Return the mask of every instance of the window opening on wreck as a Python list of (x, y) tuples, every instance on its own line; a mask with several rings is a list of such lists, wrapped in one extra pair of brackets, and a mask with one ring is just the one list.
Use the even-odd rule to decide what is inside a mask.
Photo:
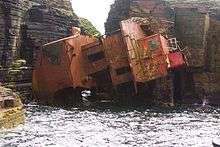
[(126, 82), (128, 83), (124, 83), (119, 85), (117, 85), (116, 89), (117, 87), (117, 92), (124, 95), (133, 95), (131, 94), (135, 93), (135, 87), (133, 82)]
[(30, 10), (30, 14), (29, 12), (30, 17), (31, 18), (29, 18), (31, 22), (39, 22), (39, 23), (43, 22), (43, 12), (38, 9), (34, 9)]
[(118, 75), (120, 75), (125, 74), (131, 72), (131, 71), (130, 67), (121, 67), (123, 68), (116, 69), (117, 76)]
[(169, 49), (170, 51), (174, 51), (178, 50), (178, 43), (176, 38), (170, 38), (172, 39), (168, 39)]
[(96, 90), (100, 92), (110, 92), (112, 87), (112, 81), (110, 72), (106, 69), (101, 71), (100, 71), (89, 76), (91, 77), (92, 77), (92, 78), (97, 85)]
[(88, 55), (88, 60), (91, 62), (95, 62), (104, 58), (105, 58), (104, 52), (102, 51), (94, 54)]

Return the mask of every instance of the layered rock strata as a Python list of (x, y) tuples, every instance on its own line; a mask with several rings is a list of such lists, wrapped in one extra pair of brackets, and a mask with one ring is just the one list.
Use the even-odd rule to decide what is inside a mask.
[(59, 10), (52, 7), (49, 7), (45, 5), (41, 5), (39, 6), (32, 6), (27, 13), (25, 20), (25, 24), (23, 24), (22, 29), (22, 39), (21, 54), (21, 58), (25, 59), (28, 61), (28, 65), (32, 65), (33, 63), (34, 55), (38, 52), (36, 52), (39, 47), (44, 44), (53, 41), (69, 36), (71, 33), (71, 28), (74, 26), (79, 26), (79, 22), (77, 18), (74, 18), (73, 13), (69, 15), (64, 14), (64, 12)]
[[(47, 36), (47, 40), (55, 40), (62, 37), (67, 35), (67, 29), (70, 29), (70, 26), (76, 26), (78, 22), (77, 20), (74, 20), (75, 16), (71, 7), (70, 1), (45, 1), (41, 0), (37, 1), (33, 0), (34, 1), (24, 0), (5, 0), (0, 2), (0, 31), (1, 35), (0, 42), (0, 56), (1, 66), (5, 67), (9, 67), (15, 58), (24, 57), (24, 55), (29, 56), (27, 60), (34, 55), (28, 53), (30, 52), (25, 53), (26, 51), (25, 47), (20, 45), (22, 41), (22, 45), (30, 44), (29, 39), (24, 35), (29, 35), (28, 33), (38, 32), (42, 33), (37, 36), (34, 33), (32, 42), (35, 38), (41, 39), (44, 36), (45, 39)], [(43, 19), (41, 23), (36, 23), (37, 19), (39, 21)], [(28, 28), (30, 32), (26, 32)], [(36, 26), (31, 29), (34, 25)], [(30, 43), (33, 44), (33, 42)]]
[(106, 34), (107, 34), (111, 33), (120, 28), (120, 21), (121, 21), (128, 18), (135, 17), (147, 17), (152, 16), (158, 18), (162, 20), (173, 20), (174, 16), (173, 15), (173, 11), (169, 5), (165, 1), (161, 0), (116, 0), (115, 2), (111, 7), (108, 18), (105, 24)]
[[(79, 19), (73, 11), (72, 6), (70, 0), (5, 0), (0, 2), (0, 31), (1, 35), (0, 42), (0, 50), (1, 66), (5, 67), (9, 67), (14, 59), (21, 58), (27, 60), (27, 64), (32, 67), (33, 61), (35, 51), (40, 46), (45, 43), (59, 39), (71, 35), (71, 28), (75, 26), (82, 28), (82, 32), (91, 33), (87, 30), (89, 26), (85, 27), (81, 25)], [(92, 26), (92, 24), (88, 24)]]
[(1, 0), (0, 3), (0, 50), (0, 58), (1, 66), (6, 67), (8, 67), (14, 58), (16, 58), (17, 54), (18, 54), (17, 50), (19, 46), (20, 42), (20, 30), (22, 23), (23, 18), (26, 8), (27, 10), (28, 5), (28, 1), (26, 0)]

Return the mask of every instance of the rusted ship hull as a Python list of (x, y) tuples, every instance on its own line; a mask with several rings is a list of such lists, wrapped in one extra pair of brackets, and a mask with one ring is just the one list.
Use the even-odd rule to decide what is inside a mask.
[[(86, 36), (80, 36), (76, 37), (72, 36), (71, 37), (60, 40), (43, 46), (39, 54), (37, 64), (33, 72), (33, 90), (36, 100), (42, 103), (54, 104), (55, 103), (73, 103), (78, 100), (78, 96), (80, 95), (80, 91), (77, 89), (85, 88), (89, 88), (89, 82), (85, 82), (86, 78), (84, 72), (80, 69), (82, 58), (81, 54), (78, 49), (80, 49), (81, 45), (89, 43), (94, 41), (96, 39)], [(64, 100), (66, 99), (70, 100), (67, 102)], [(66, 98), (70, 96), (74, 98)], [(60, 97), (61, 94), (64, 97)]]
[[(84, 90), (91, 90), (94, 97), (93, 100), (98, 101), (104, 100), (129, 101), (132, 99), (136, 101), (147, 102), (154, 101), (154, 95), (156, 80), (167, 76), (170, 66), (174, 69), (184, 62), (183, 59), (175, 60), (175, 64), (170, 64), (168, 42), (163, 36), (157, 33), (146, 34), (139, 23), (131, 21), (122, 21), (120, 30), (108, 36), (98, 39), (87, 36), (81, 35), (80, 34), (49, 43), (43, 46), (38, 58), (38, 64), (33, 73), (33, 88), (35, 95), (40, 102), (55, 103), (66, 103), (70, 104), (82, 101), (81, 100), (81, 92)], [(102, 96), (98, 98), (98, 93)], [(169, 101), (172, 102), (172, 97)]]

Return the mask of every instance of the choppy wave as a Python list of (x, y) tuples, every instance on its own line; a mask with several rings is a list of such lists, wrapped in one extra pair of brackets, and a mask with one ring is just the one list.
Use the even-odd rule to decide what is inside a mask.
[(74, 108), (67, 110), (56, 108), (34, 105), (28, 105), (26, 114), (27, 116), (26, 123), (14, 129), (0, 131), (0, 146), (7, 147), (43, 147), (47, 146), (56, 147), (95, 146), (94, 147), (114, 146), (163, 147), (170, 147), (174, 146), (181, 147), (190, 146), (207, 147), (211, 146), (213, 138), (220, 136), (220, 109), (214, 108), (206, 110), (199, 108), (179, 108), (173, 109), (151, 108), (143, 107), (139, 109), (123, 107), (112, 107), (108, 109), (92, 109), (88, 110)]

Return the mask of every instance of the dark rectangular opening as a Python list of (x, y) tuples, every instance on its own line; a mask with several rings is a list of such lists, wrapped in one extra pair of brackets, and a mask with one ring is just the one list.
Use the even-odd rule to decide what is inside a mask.
[(174, 86), (174, 102), (177, 103), (182, 101), (182, 94), (181, 96), (182, 89), (181, 84), (182, 86), (181, 81), (181, 72), (179, 71), (175, 71), (174, 74), (173, 82)]
[(97, 85), (97, 88), (99, 92), (107, 92), (111, 91), (112, 87), (112, 81), (111, 76), (108, 70), (104, 70), (100, 71), (91, 75), (90, 75), (94, 80)]
[(88, 55), (88, 60), (91, 62), (95, 62), (104, 58), (105, 58), (104, 52), (100, 51), (102, 52), (99, 52), (94, 54)]
[(124, 83), (119, 85), (117, 85), (116, 89), (117, 87), (117, 93), (125, 95), (131, 95), (135, 93), (135, 87), (133, 82), (126, 82), (128, 83)]
[(131, 72), (131, 71), (130, 67), (121, 67), (123, 68), (116, 69), (117, 76), (118, 75), (120, 75), (125, 74)]

